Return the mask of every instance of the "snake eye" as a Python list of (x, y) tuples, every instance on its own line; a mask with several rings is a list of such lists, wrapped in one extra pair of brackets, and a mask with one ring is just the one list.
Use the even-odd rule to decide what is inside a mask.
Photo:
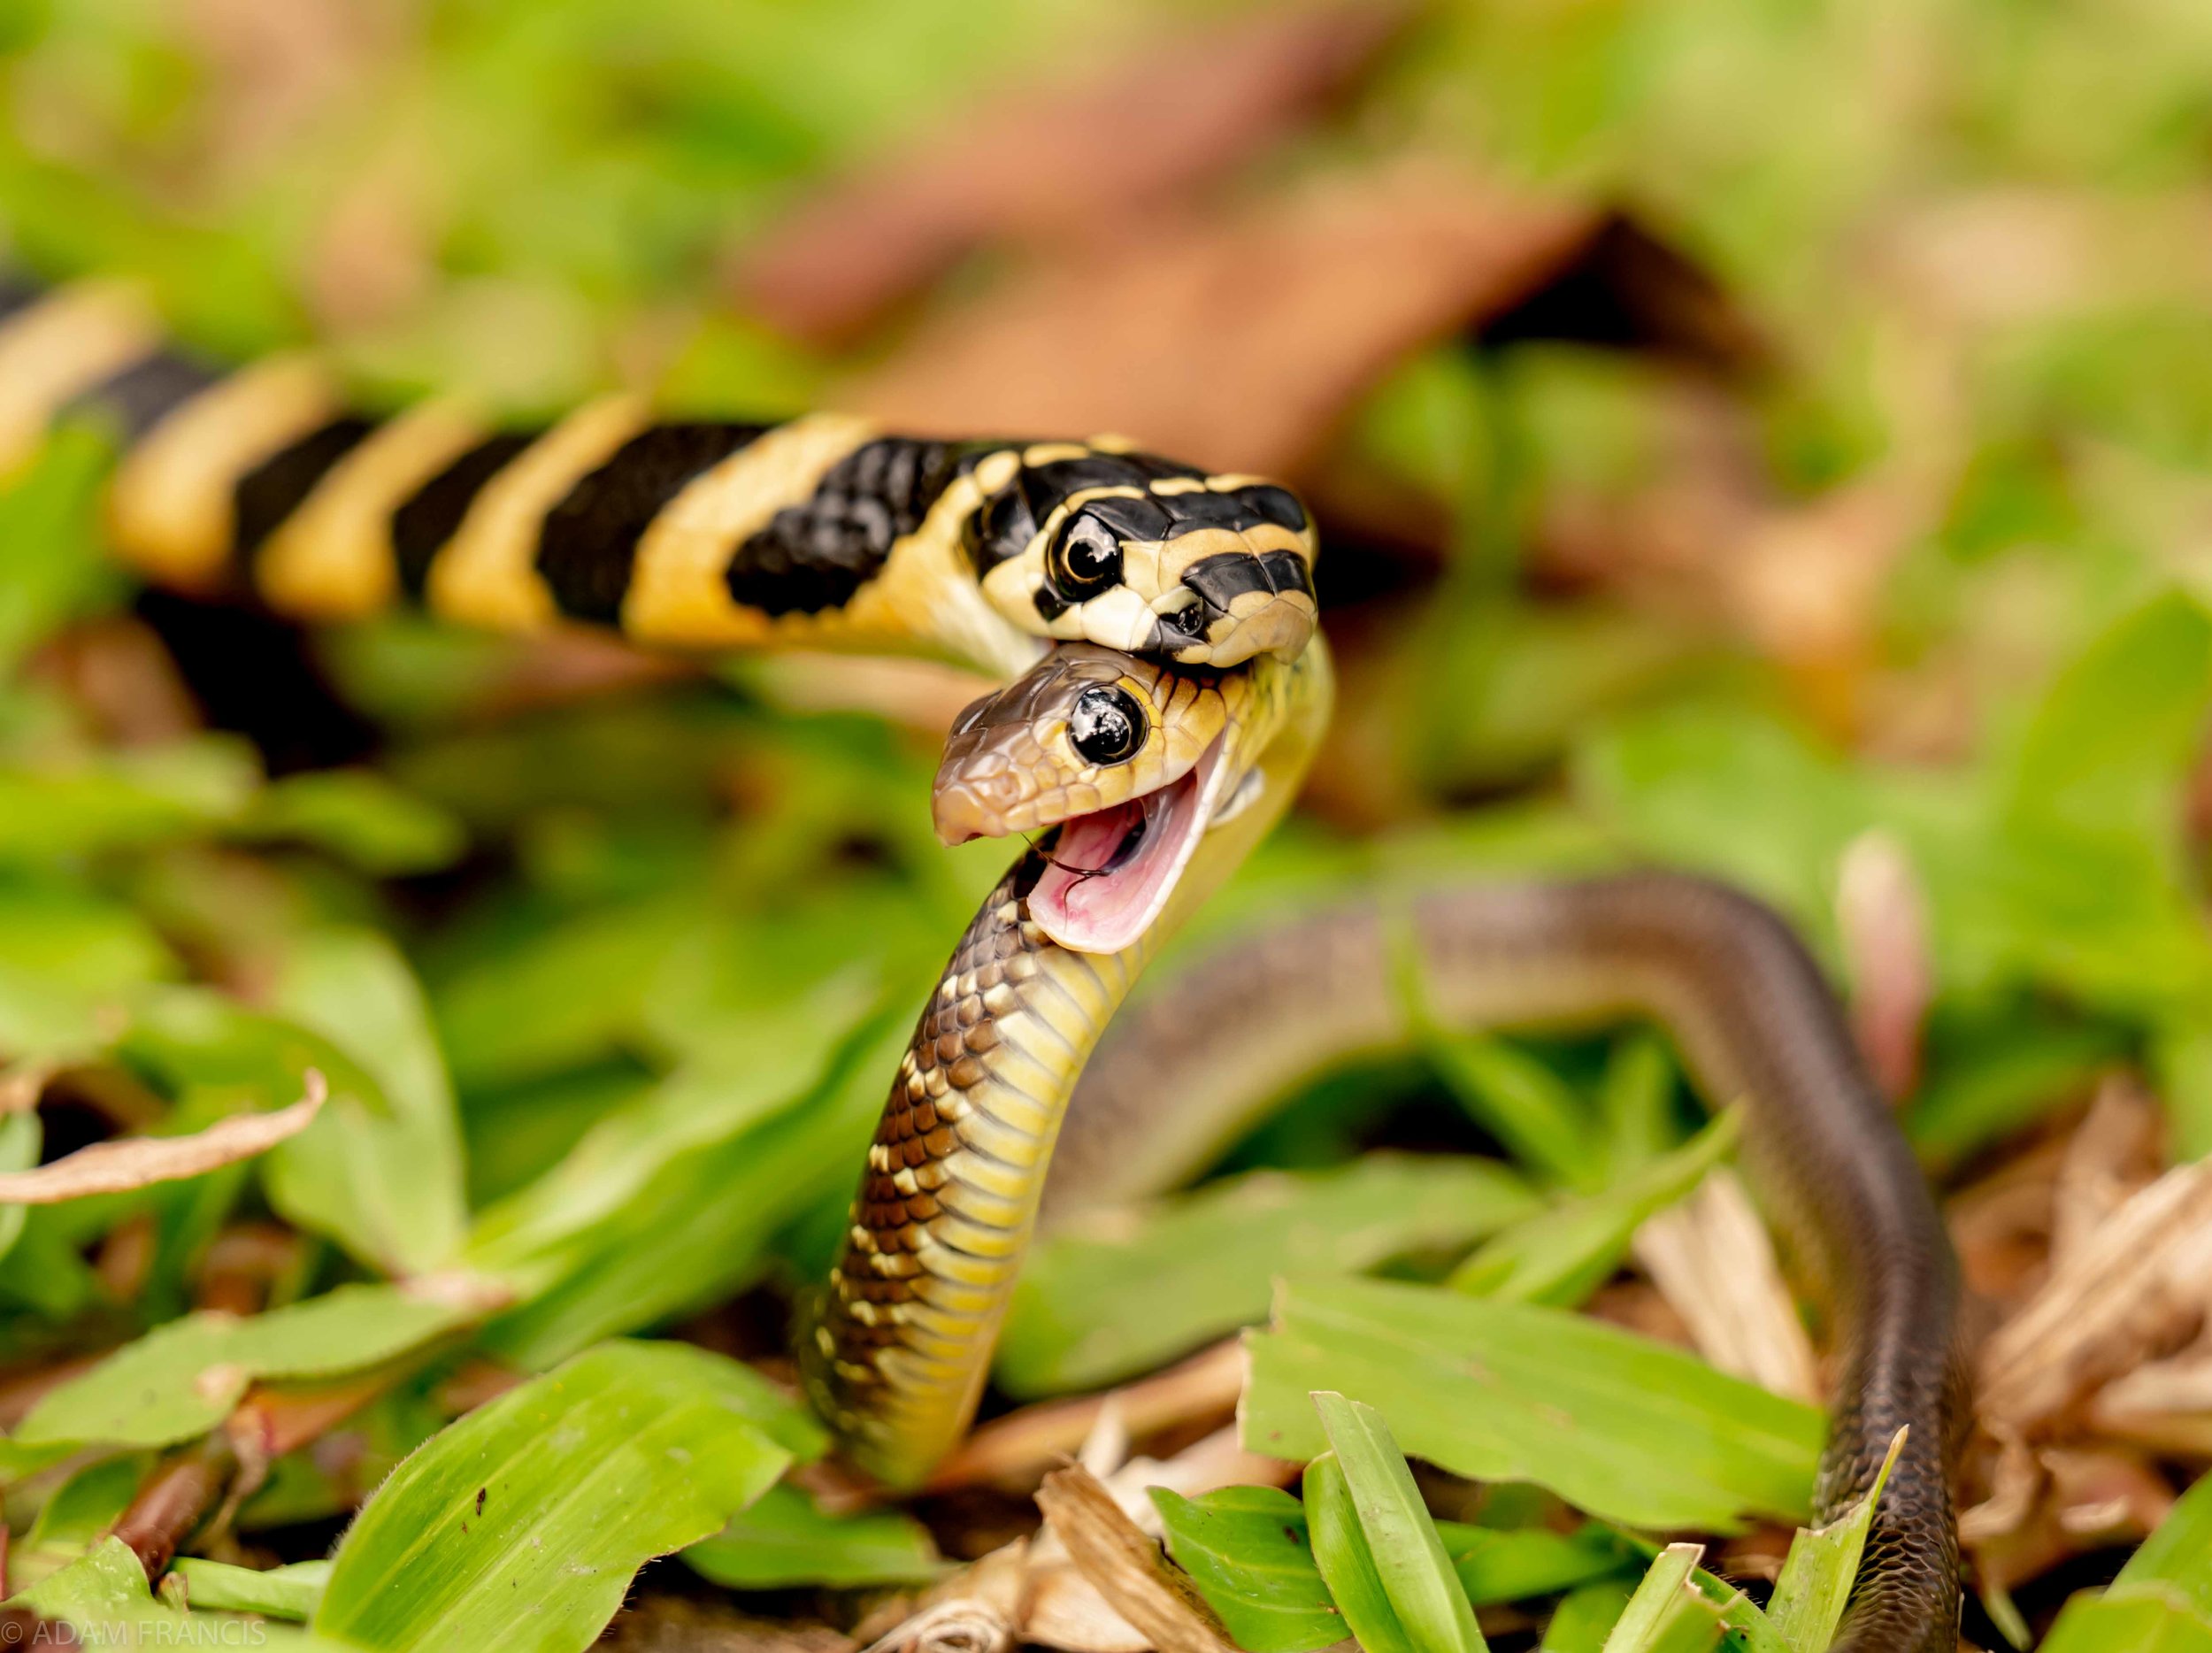
[(1133, 696), (1117, 686), (1100, 686), (1085, 689), (1078, 697), (1069, 719), (1070, 740), (1077, 753), (1090, 764), (1104, 766), (1117, 765), (1135, 757), (1149, 733), (1147, 716)]
[(1106, 524), (1089, 513), (1077, 512), (1062, 526), (1052, 544), (1048, 566), (1050, 580), (1061, 598), (1072, 604), (1084, 601), (1120, 582), (1124, 567), (1120, 541)]
[(1164, 629), (1188, 640), (1195, 640), (1203, 635), (1207, 623), (1207, 611), (1203, 603), (1193, 602), (1182, 608), (1163, 615), (1160, 623)]

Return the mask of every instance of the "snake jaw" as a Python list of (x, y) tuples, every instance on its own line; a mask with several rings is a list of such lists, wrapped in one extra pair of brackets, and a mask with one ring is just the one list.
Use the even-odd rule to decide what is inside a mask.
[[(1234, 820), (1233, 839), (1266, 811), (1254, 808), (1291, 760), (1273, 750), (1294, 711), (1314, 696), (1307, 680), (1325, 667), (1283, 666), (1266, 656), (1232, 672), (1181, 668), (1081, 643), (1068, 643), (964, 712), (950, 732), (933, 796), (935, 825), (947, 843), (1057, 829), (1027, 894), (1028, 917), (1055, 943), (1076, 953), (1110, 954), (1131, 949), (1161, 926), (1212, 829)], [(1109, 722), (1097, 721), (1101, 704), (1115, 711)], [(1240, 589), (1233, 595), (1249, 604), (1258, 594)]]
[(1113, 808), (1075, 818), (1064, 825), (1051, 857), (1027, 898), (1030, 916), (1052, 941), (1072, 951), (1110, 955), (1133, 945), (1150, 931), (1166, 906), (1205, 833), (1223, 788), (1222, 741), (1217, 737), (1194, 768), (1169, 785)]

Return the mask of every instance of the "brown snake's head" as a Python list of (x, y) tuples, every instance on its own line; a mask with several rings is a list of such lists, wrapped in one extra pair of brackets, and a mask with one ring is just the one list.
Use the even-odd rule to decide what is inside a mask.
[(1209, 830), (1243, 811), (1263, 779), (1261, 757), (1282, 721), (1282, 688), (1294, 670), (1270, 659), (1227, 673), (1182, 670), (1087, 643), (1068, 643), (1055, 650), (1018, 680), (967, 707), (953, 727), (935, 784), (933, 808), (938, 834), (949, 843), (1058, 827), (1047, 867), (1029, 896), (1030, 914), (1055, 942), (1075, 951), (1118, 952), (1152, 927)]

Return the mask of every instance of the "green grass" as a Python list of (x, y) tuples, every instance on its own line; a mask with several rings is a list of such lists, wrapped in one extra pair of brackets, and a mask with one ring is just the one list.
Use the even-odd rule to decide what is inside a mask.
[[(103, 1121), (177, 1132), (291, 1101), (311, 1065), (333, 1088), (317, 1126), (250, 1167), (0, 1218), (0, 1378), (41, 1382), (1, 1450), (12, 1584), (40, 1611), (88, 1623), (169, 1615), (104, 1533), (150, 1464), (259, 1405), (282, 1419), (350, 1385), (359, 1407), (276, 1460), (236, 1519), (252, 1549), (180, 1567), (191, 1612), (273, 1611), (270, 1646), (587, 1646), (647, 1558), (688, 1547), (695, 1593), (921, 1581), (938, 1554), (902, 1514), (838, 1515), (775, 1478), (819, 1445), (715, 1344), (767, 1353), (790, 1289), (820, 1272), (911, 1010), (1003, 850), (941, 851), (928, 834), (929, 746), (862, 717), (788, 713), (733, 675), (497, 716), (521, 650), (396, 620), (313, 640), (312, 663), (360, 727), (340, 763), (284, 773), (235, 733), (120, 740), (63, 668), (68, 642), (127, 671), (142, 709), (168, 692), (129, 587), (98, 555), (99, 439), (73, 430), (0, 492), (0, 1063), (60, 1065), (70, 1100), (0, 1134), (10, 1166)], [(1932, 976), (1924, 1081), (1901, 1117), (1938, 1175), (1991, 1164), (2123, 1065), (2157, 1096), (2173, 1160), (2212, 1152), (2212, 869), (2185, 803), (2212, 723), (2212, 628), (2200, 530), (2212, 476), (2212, 305), (2194, 283), (2212, 121), (2212, 12), (2183, 0), (2127, 6), (1606, 0), (1571, 5), (1438, 0), (1356, 102), (1263, 165), (1259, 183), (1412, 140), (1524, 187), (1621, 204), (1709, 267), (1775, 347), (1770, 379), (1721, 391), (1725, 468), (1772, 520), (1810, 531), (1793, 567), (1865, 559), (1840, 650), (1744, 606), (1717, 544), (1687, 579), (1562, 580), (1562, 523), (1642, 520), (1712, 457), (1711, 408), (1647, 359), (1557, 345), (1432, 348), (1391, 365), (1333, 451), (1417, 493), (1450, 522), (1446, 569), (1363, 632), (1358, 719), (1329, 779), (1336, 795), (1386, 773), (1391, 819), (1294, 821), (1197, 927), (1379, 875), (1675, 862), (1737, 880), (1788, 912), (1850, 987), (1836, 887), (1847, 850), (1873, 831), (1902, 848), (1924, 900)], [(1179, 24), (1187, 8), (1058, 0), (434, 0), (419, 6), (0, 4), (0, 221), (33, 270), (143, 277), (188, 342), (232, 354), (319, 339), (380, 398), (457, 388), (535, 411), (629, 380), (705, 411), (788, 411), (849, 365), (729, 310), (721, 270), (812, 184), (1026, 80)], [(1252, 1653), (1301, 1653), (1358, 1627), (1382, 1646), (1479, 1648), (1472, 1609), (1527, 1605), (1555, 1649), (1816, 1645), (1850, 1535), (1809, 1541), (1802, 1588), (1766, 1617), (1643, 1535), (1804, 1518), (1819, 1417), (1568, 1310), (1609, 1274), (1633, 1221), (1705, 1163), (1657, 1049), (1436, 1038), (1422, 1073), (1334, 1075), (1241, 1150), (1246, 1176), (1044, 1252), (1011, 1321), (1003, 1387), (1022, 1396), (1130, 1378), (1258, 1320), (1247, 1444), (1321, 1462), (1324, 1511), (1257, 1488), (1162, 1501), (1172, 1552)], [(2051, 1648), (2212, 1648), (2202, 1484), (2102, 1595), (2034, 1604)], [(1360, 1157), (1386, 1101), (1412, 1099), (1410, 1135), (1486, 1131), (1519, 1161)], [(1487, 1485), (1485, 1525), (1428, 1523), (1399, 1452)], [(1903, 502), (1871, 535), (1819, 513), (1857, 495)], [(521, 1387), (460, 1417), (488, 1362)], [(217, 1313), (242, 1253), (256, 1315)], [(986, 257), (949, 283), (983, 296), (1005, 262)], [(1313, 1390), (1360, 1403), (1325, 1426)]]

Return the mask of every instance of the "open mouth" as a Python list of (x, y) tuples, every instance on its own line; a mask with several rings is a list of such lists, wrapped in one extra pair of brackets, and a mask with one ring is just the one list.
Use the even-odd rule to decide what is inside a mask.
[(1048, 865), (1027, 898), (1030, 915), (1054, 942), (1071, 950), (1111, 954), (1132, 945), (1158, 919), (1205, 831), (1215, 808), (1222, 743), (1217, 737), (1189, 772), (1160, 789), (1106, 810), (1072, 818), (1063, 824)]

